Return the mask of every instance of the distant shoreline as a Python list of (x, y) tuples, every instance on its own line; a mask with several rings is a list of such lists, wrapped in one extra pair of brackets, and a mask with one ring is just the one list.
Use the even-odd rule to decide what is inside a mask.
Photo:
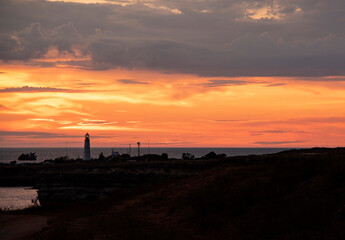
[[(157, 148), (144, 146), (140, 149), (142, 154), (158, 154), (167, 153), (170, 158), (181, 158), (183, 153), (190, 153), (196, 157), (200, 157), (212, 151), (216, 152), (218, 155), (223, 153), (229, 156), (241, 156), (253, 154), (259, 154), (276, 153), (282, 151), (293, 149), (298, 149), (296, 148), (277, 148), (279, 147), (271, 148), (219, 148), (221, 147), (215, 148), (193, 148), (161, 147)], [(36, 152), (37, 156), (37, 162), (41, 162), (48, 159), (52, 159), (63, 156), (67, 156), (70, 158), (79, 158), (83, 156), (83, 148), (62, 147), (48, 148), (0, 148), (0, 163), (8, 163), (11, 161), (16, 161), (21, 153)], [(112, 150), (119, 152), (121, 154), (127, 154), (130, 152), (130, 156), (137, 156), (137, 148), (132, 146), (130, 151), (128, 147), (116, 148), (106, 147), (108, 148), (92, 147), (91, 145), (91, 158), (97, 158), (101, 152), (106, 156), (111, 154)]]

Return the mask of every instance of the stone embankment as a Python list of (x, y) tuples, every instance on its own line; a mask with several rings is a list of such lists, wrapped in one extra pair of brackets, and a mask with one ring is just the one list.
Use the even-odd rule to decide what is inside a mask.
[(96, 198), (120, 189), (126, 189), (130, 190), (142, 186), (149, 186), (180, 178), (194, 175), (214, 164), (214, 161), (205, 160), (203, 161), (187, 161), (175, 160), (177, 161), (129, 162), (94, 161), (86, 162), (70, 162), (47, 165), (38, 164), (23, 166), (0, 166), (0, 186), (33, 186), (38, 189), (38, 195), (41, 205), (49, 205), (84, 199)]

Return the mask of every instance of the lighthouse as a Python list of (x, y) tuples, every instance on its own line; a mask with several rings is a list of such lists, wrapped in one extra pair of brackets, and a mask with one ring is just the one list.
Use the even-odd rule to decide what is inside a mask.
[(88, 133), (85, 135), (84, 150), (84, 156), (83, 160), (91, 160), (90, 153), (90, 135)]

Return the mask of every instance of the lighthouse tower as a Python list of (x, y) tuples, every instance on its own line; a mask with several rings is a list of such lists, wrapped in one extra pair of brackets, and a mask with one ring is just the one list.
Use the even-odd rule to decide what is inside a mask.
[(84, 151), (84, 156), (83, 160), (91, 160), (90, 151), (90, 135), (87, 133), (85, 136)]

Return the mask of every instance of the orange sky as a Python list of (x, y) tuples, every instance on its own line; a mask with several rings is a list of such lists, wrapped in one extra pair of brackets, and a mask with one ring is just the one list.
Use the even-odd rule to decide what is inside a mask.
[(345, 142), (345, 84), (331, 77), (325, 77), (334, 80), (326, 82), (324, 77), (311, 81), (307, 78), (261, 77), (239, 77), (235, 78), (221, 77), (212, 78), (193, 75), (146, 71), (134, 69), (128, 70), (119, 69), (96, 71), (61, 66), (41, 68), (20, 63), (1, 64), (0, 73), (0, 147), (66, 147), (83, 147), (83, 136), (87, 131), (91, 134), (92, 147), (122, 147), (129, 143), (134, 144), (138, 141), (145, 143), (149, 140), (152, 147), (287, 147), (342, 146)]
[(0, 147), (82, 147), (85, 133), (90, 132), (92, 147), (123, 147), (140, 141), (145, 146), (149, 140), (152, 147), (310, 147), (319, 146), (332, 147), (345, 145), (345, 66), (344, 1), (319, 0), (317, 5), (308, 0), (292, 1), (277, 0), (273, 1), (252, 0), (234, 1), (216, 0), (212, 1), (120, 0), (60, 0), (2, 0), (0, 10), (0, 80)]

